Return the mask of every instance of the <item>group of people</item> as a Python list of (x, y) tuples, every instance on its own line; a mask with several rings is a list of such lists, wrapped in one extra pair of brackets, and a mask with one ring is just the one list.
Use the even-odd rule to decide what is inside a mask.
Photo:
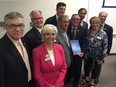
[[(24, 18), (21, 13), (17, 12), (10, 12), (5, 15), (3, 28), (6, 30), (6, 34), (0, 39), (0, 49), (1, 47), (0, 54), (0, 87), (64, 87), (64, 84), (68, 84), (67, 83), (72, 81), (72, 86), (74, 87), (78, 87), (79, 81), (80, 81), (82, 64), (84, 61), (84, 74), (85, 74), (82, 79), (80, 84), (84, 85), (85, 84), (89, 82), (90, 86), (90, 87), (94, 87), (97, 80), (97, 82), (98, 82), (101, 70), (102, 64), (104, 61), (105, 56), (110, 54), (111, 46), (112, 46), (113, 28), (109, 25), (105, 23), (108, 14), (105, 12), (100, 12), (98, 17), (96, 16), (90, 18), (90, 26), (88, 29), (88, 23), (84, 21), (84, 19), (87, 13), (87, 11), (84, 7), (79, 9), (77, 14), (73, 14), (69, 20), (69, 16), (65, 14), (66, 7), (66, 3), (60, 2), (56, 5), (56, 13), (54, 16), (50, 17), (44, 21), (42, 11), (38, 10), (33, 10), (30, 14), (30, 18), (33, 24), (33, 27), (23, 36), (25, 24), (24, 23)], [(71, 44), (70, 40), (78, 40), (81, 48), (81, 52), (76, 55), (74, 55), (72, 50), (71, 48)]]

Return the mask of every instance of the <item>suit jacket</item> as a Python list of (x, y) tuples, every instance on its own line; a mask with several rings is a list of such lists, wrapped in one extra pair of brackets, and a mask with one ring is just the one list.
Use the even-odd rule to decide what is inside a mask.
[(51, 59), (47, 59), (49, 58), (49, 55), (46, 48), (45, 44), (44, 43), (42, 44), (38, 47), (33, 50), (33, 61), (34, 77), (36, 84), (35, 83), (36, 87), (53, 87), (54, 84), (55, 86), (56, 87), (63, 87), (64, 81), (64, 79), (66, 71), (67, 66), (65, 60), (64, 51), (61, 45), (57, 44), (53, 44), (53, 48), (55, 61), (55, 66), (53, 66)]
[(56, 15), (55, 15), (51, 17), (50, 17), (47, 19), (46, 20), (44, 25), (47, 24), (52, 24), (56, 26), (57, 26), (57, 22)]
[(103, 29), (106, 33), (108, 37), (108, 47), (107, 54), (110, 54), (110, 52), (112, 45), (113, 33), (113, 29), (110, 25), (106, 24), (105, 24)]
[(42, 42), (42, 37), (39, 31), (33, 26), (31, 30), (30, 30), (24, 35), (24, 39), (28, 48), (31, 53), (32, 53), (32, 51), (35, 47), (39, 46)]
[(56, 38), (56, 42), (62, 45), (64, 50), (66, 61), (66, 62), (68, 66), (69, 67), (71, 63), (71, 59), (72, 61), (71, 57), (72, 53), (71, 55), (71, 50), (69, 44), (70, 46), (70, 40), (68, 34), (67, 37), (68, 35), (69, 45), (67, 44), (66, 39), (65, 39), (62, 31), (60, 27), (57, 27), (58, 31), (57, 37)]
[[(19, 52), (13, 43), (8, 37), (6, 34), (0, 39), (0, 87), (27, 87), (28, 85), (28, 72), (24, 62)], [(31, 64), (31, 59), (29, 58), (30, 66)], [(22, 42), (24, 43), (23, 40)]]
[(83, 22), (83, 27), (87, 29), (88, 29), (88, 23), (84, 21)]
[(75, 39), (79, 40), (79, 41), (81, 48), (81, 49), (84, 53), (86, 49), (86, 42), (87, 44), (86, 40), (87, 34), (87, 29), (82, 27), (82, 26), (79, 25), (76, 30), (76, 35), (74, 39), (72, 33), (72, 28), (71, 30), (72, 27), (70, 23), (67, 31), (67, 32), (71, 40), (73, 39), (77, 40)]

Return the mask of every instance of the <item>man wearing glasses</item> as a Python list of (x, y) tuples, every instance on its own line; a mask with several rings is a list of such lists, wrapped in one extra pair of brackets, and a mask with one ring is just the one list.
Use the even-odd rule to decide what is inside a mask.
[(0, 50), (1, 48), (0, 53), (0, 87), (32, 87), (32, 82), (31, 79), (32, 81), (31, 73), (32, 75), (31, 70), (31, 62), (30, 55), (29, 57), (25, 44), (24, 46), (24, 42), (22, 38), (22, 37), (24, 30), (25, 25), (24, 22), (24, 18), (21, 13), (15, 12), (10, 12), (6, 14), (4, 18), (4, 23), (3, 27), (6, 31), (6, 33), (0, 40)]
[(86, 36), (87, 34), (86, 29), (81, 26), (80, 26), (79, 22), (80, 24), (80, 16), (77, 14), (73, 14), (71, 17), (69, 26), (67, 32), (70, 38), (70, 40), (78, 40), (80, 44), (81, 50), (81, 52), (76, 55), (73, 54), (73, 60), (71, 66), (71, 70), (73, 77), (73, 87), (78, 87), (79, 82), (81, 74), (82, 60), (84, 59), (85, 51), (86, 43), (85, 45), (86, 41)]
[(33, 26), (25, 35), (24, 38), (26, 42), (26, 44), (28, 47), (31, 53), (32, 53), (32, 51), (35, 47), (39, 46), (42, 42), (41, 30), (43, 26), (43, 16), (41, 11), (37, 10), (33, 10), (30, 14), (30, 16)]

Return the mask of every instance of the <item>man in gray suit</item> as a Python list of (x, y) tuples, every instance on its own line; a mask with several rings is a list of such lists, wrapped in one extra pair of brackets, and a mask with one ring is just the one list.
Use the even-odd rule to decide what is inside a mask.
[(67, 31), (69, 23), (69, 19), (68, 15), (61, 15), (58, 19), (58, 28), (57, 26), (58, 31), (57, 38), (56, 39), (57, 43), (61, 44), (63, 46), (65, 55), (66, 61), (68, 67), (65, 79), (66, 83), (68, 83), (66, 82), (70, 80), (67, 80), (71, 78), (69, 78), (70, 74), (70, 67), (69, 69), (71, 62), (71, 54), (70, 45), (69, 36), (67, 35)]

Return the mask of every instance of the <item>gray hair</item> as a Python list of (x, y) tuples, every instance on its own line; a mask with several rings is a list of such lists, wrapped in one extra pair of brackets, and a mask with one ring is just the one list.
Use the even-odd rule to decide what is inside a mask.
[(34, 10), (32, 11), (31, 11), (30, 16), (31, 20), (32, 18), (33, 13), (34, 13), (38, 12), (42, 14), (42, 11), (38, 10)]
[(68, 15), (63, 14), (58, 17), (58, 21), (62, 21), (62, 19), (68, 17)]
[(20, 18), (24, 18), (21, 13), (17, 12), (10, 12), (6, 14), (4, 18), (4, 26), (7, 22), (7, 20), (12, 19)]

